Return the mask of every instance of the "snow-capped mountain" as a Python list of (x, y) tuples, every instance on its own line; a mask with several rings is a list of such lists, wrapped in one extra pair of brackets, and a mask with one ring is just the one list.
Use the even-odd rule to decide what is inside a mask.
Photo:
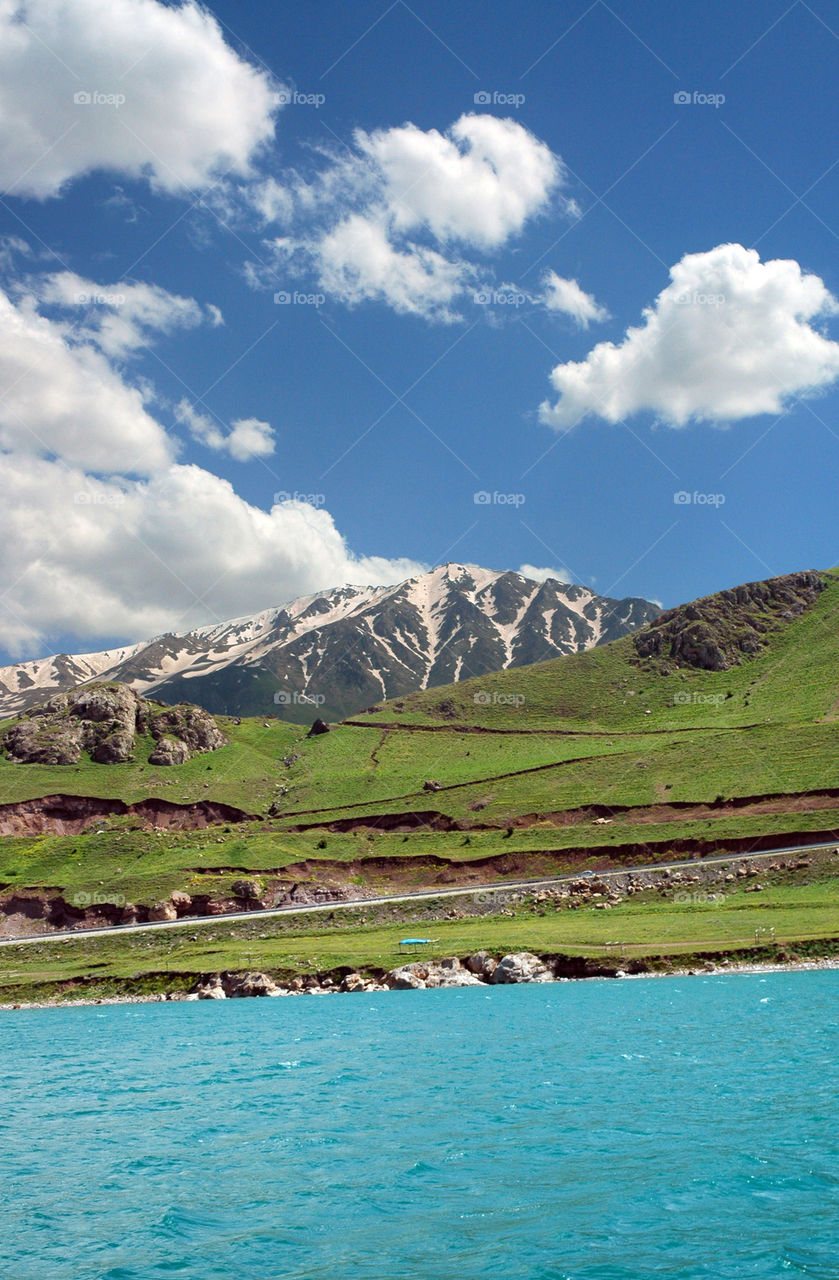
[(0, 668), (0, 715), (10, 716), (60, 692), (92, 679), (122, 680), (141, 693), (167, 703), (190, 700), (217, 714), (273, 714), (305, 724), (317, 715), (334, 719), (351, 715), (375, 702), (507, 667), (523, 665), (586, 649), (635, 630), (661, 612), (654, 604), (640, 598), (608, 599), (582, 587), (550, 579), (539, 583), (512, 572), (499, 572), (468, 565), (447, 564), (391, 587), (346, 586), (299, 599), (275, 609), (197, 629), (183, 635), (168, 634), (127, 647), (82, 655), (59, 655)]

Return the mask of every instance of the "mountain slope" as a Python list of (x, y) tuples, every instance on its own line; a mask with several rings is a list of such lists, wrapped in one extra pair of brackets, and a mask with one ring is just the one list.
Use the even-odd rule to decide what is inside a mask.
[(334, 719), (354, 714), (372, 703), (508, 667), (514, 667), (588, 649), (633, 631), (658, 615), (658, 607), (641, 599), (608, 600), (585, 588), (550, 579), (540, 584), (514, 573), (449, 564), (392, 587), (344, 587), (296, 600), (283, 607), (100, 654), (62, 655), (0, 669), (0, 715), (12, 715), (90, 679), (118, 680), (163, 702), (192, 701), (219, 715), (264, 715), (271, 712), (287, 720), (306, 723), (318, 714)]
[[(303, 727), (263, 718), (222, 723), (227, 745), (163, 770), (146, 755), (104, 767), (83, 755), (75, 765), (25, 764), (0, 755), (0, 834), (16, 837), (4, 843), (0, 921), (44, 911), (52, 921), (105, 921), (66, 906), (75, 894), (110, 904), (108, 920), (127, 920), (139, 909), (206, 915), (236, 905), (245, 874), (260, 883), (260, 902), (284, 904), (442, 885), (481, 885), (494, 881), (755, 851), (801, 844), (839, 844), (839, 573), (789, 575), (736, 589), (667, 612), (661, 623), (591, 650), (407, 695), (310, 738)], [(741, 912), (729, 916), (730, 938), (751, 945), (755, 928), (777, 922), (769, 901), (744, 935)], [(736, 870), (722, 867), (720, 891), (728, 896)], [(619, 917), (606, 937), (626, 940)], [(648, 637), (657, 630), (664, 638), (649, 655)], [(796, 854), (779, 866), (808, 867)], [(797, 936), (817, 937), (817, 923)]]

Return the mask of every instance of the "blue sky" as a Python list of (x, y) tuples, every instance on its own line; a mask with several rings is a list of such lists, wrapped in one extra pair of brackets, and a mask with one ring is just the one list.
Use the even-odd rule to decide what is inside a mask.
[(211, 5), (206, 11), (143, 0), (87, 0), (26, 0), (8, 17), (0, 64), (0, 169), (4, 308), (0, 333), (3, 573), (0, 642), (5, 657), (91, 649), (269, 607), (297, 594), (350, 581), (390, 582), (444, 560), (554, 571), (608, 594), (645, 596), (670, 604), (742, 581), (833, 562), (839, 397), (838, 121), (839, 17), (825, 4), (622, 3), (500, 4)]

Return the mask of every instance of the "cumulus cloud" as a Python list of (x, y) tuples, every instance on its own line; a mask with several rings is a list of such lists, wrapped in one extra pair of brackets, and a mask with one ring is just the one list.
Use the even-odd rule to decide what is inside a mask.
[(683, 427), (694, 420), (722, 424), (761, 414), (780, 414), (793, 396), (814, 393), (839, 378), (839, 345), (820, 333), (813, 323), (836, 313), (839, 306), (819, 277), (805, 273), (795, 260), (773, 260), (761, 264), (758, 252), (730, 243), (702, 253), (687, 255), (670, 270), (671, 282), (644, 313), (644, 324), (628, 329), (622, 343), (598, 343), (584, 361), (561, 364), (552, 371), (551, 381), (560, 398), (556, 403), (544, 402), (539, 410), (542, 422), (566, 430), (590, 414), (615, 422), (641, 411), (650, 411), (670, 427)]
[(0, 289), (0, 382), (6, 389), (0, 400), (0, 448), (44, 455), (56, 455), (96, 472), (145, 474), (169, 465), (174, 455), (165, 431), (147, 409), (148, 391), (124, 381), (100, 349), (87, 342), (73, 343), (66, 327), (39, 315), (31, 297), (24, 297), (17, 305)]
[(541, 301), (547, 310), (567, 314), (582, 328), (587, 328), (591, 322), (602, 322), (609, 318), (609, 312), (597, 302), (594, 297), (583, 290), (577, 280), (563, 278), (550, 269), (543, 279), (544, 290)]
[(446, 320), (454, 318), (453, 306), (471, 272), (468, 264), (449, 260), (431, 248), (414, 244), (401, 248), (394, 245), (383, 222), (373, 217), (356, 214), (342, 221), (334, 230), (323, 236), (312, 249), (320, 287), (330, 295), (351, 306), (365, 300), (386, 301), (396, 312)]
[(0, 187), (13, 194), (41, 198), (55, 196), (67, 181), (99, 169), (148, 178), (156, 188), (171, 192), (203, 187), (221, 173), (249, 175), (256, 152), (272, 138), (278, 95), (269, 75), (240, 58), (225, 41), (218, 22), (206, 9), (191, 1), (175, 6), (152, 0), (3, 0), (0, 4)]
[(109, 356), (123, 356), (148, 343), (154, 336), (170, 334), (177, 329), (190, 329), (207, 322), (215, 327), (223, 323), (221, 311), (213, 305), (203, 307), (193, 299), (173, 294), (159, 286), (143, 283), (99, 284), (67, 271), (29, 279), (18, 291), (27, 292), (41, 304), (76, 313), (80, 317), (74, 326), (75, 335), (93, 342)]
[(229, 430), (225, 430), (206, 414), (200, 412), (186, 400), (181, 400), (175, 411), (176, 420), (187, 427), (193, 438), (213, 450), (227, 452), (234, 460), (242, 462), (271, 455), (275, 449), (274, 435), (270, 424), (255, 418), (239, 419), (232, 422)]
[[(278, 219), (290, 229), (267, 245), (272, 261), (265, 281), (275, 282), (277, 269), (312, 273), (322, 291), (350, 306), (369, 300), (381, 301), (398, 312), (448, 322), (457, 316), (457, 305), (479, 277), (475, 255), (495, 252), (521, 232), (528, 221), (545, 211), (564, 182), (561, 160), (519, 123), (489, 115), (462, 115), (446, 133), (409, 124), (372, 132), (356, 130), (349, 154), (328, 155), (320, 171), (311, 178), (290, 177), (285, 187), (266, 182), (254, 190), (253, 203), (263, 217), (276, 205)], [(250, 278), (256, 284), (265, 273), (251, 266)]]
[(279, 502), (266, 512), (238, 497), (230, 483), (196, 466), (174, 466), (144, 481), (99, 480), (63, 462), (20, 456), (7, 458), (0, 474), (0, 535), (4, 548), (0, 602), (0, 640), (12, 653), (35, 653), (51, 635), (72, 635), (87, 643), (118, 635), (132, 641), (168, 630), (179, 630), (275, 606), (293, 597), (347, 582), (389, 585), (423, 570), (415, 561), (353, 555), (328, 512), (300, 501)]
[(529, 564), (522, 564), (517, 571), (520, 575), (532, 581), (543, 583), (549, 579), (553, 579), (563, 583), (569, 583), (571, 579), (566, 569), (547, 567), (539, 567)]
[(381, 200), (396, 231), (428, 230), (439, 244), (455, 241), (486, 249), (496, 248), (522, 229), (527, 220), (544, 209), (561, 176), (561, 164), (547, 146), (515, 121), (490, 115), (471, 114), (460, 117), (445, 135), (434, 129), (424, 131), (412, 124), (371, 133), (356, 130), (355, 145), (379, 179)]
[[(91, 325), (85, 311), (78, 326), (39, 314), (38, 305), (73, 309), (80, 278), (64, 274), (33, 282), (16, 302), (0, 290), (0, 383), (6, 390), (0, 401), (0, 540), (4, 549), (0, 575), (0, 644), (14, 655), (38, 653), (51, 637), (75, 637), (86, 647), (117, 637), (128, 640), (271, 607), (298, 595), (349, 582), (394, 583), (423, 569), (415, 561), (353, 554), (325, 509), (296, 499), (277, 503), (267, 512), (240, 498), (229, 482), (200, 467), (177, 464), (177, 445), (150, 411), (153, 387), (132, 385), (108, 356), (132, 348), (133, 337)], [(183, 401), (175, 416), (210, 447), (241, 462), (269, 455), (275, 447), (271, 425), (256, 418), (238, 418), (225, 430)], [(129, 310), (139, 335), (216, 317), (190, 301), (142, 286), (124, 286), (133, 290)]]

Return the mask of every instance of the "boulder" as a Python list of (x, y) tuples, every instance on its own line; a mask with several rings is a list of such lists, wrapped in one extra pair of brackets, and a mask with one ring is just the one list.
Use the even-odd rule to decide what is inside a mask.
[(184, 741), (166, 736), (160, 738), (149, 756), (149, 764), (161, 766), (175, 766), (186, 762), (190, 757), (189, 749)]
[(339, 989), (344, 992), (361, 992), (365, 991), (367, 984), (360, 974), (354, 972), (344, 976)]
[(248, 900), (258, 900), (262, 892), (262, 885), (256, 879), (237, 879), (231, 886), (231, 890), (235, 896)]
[(330, 732), (330, 725), (320, 718), (317, 718), (312, 724), (307, 737), (312, 737), (321, 735)]
[(420, 977), (414, 966), (408, 965), (390, 971), (385, 978), (385, 983), (390, 990), (404, 990), (423, 989), (427, 986), (424, 978)]
[(498, 962), (485, 951), (481, 950), (469, 956), (466, 961), (466, 967), (473, 974), (486, 980), (491, 979)]
[(225, 994), (229, 997), (241, 998), (256, 997), (264, 997), (279, 993), (279, 988), (271, 977), (261, 972), (249, 972), (242, 974), (226, 974), (221, 980)]
[(149, 909), (148, 918), (149, 922), (161, 921), (176, 920), (178, 915), (176, 908), (171, 901), (162, 901), (153, 904)]
[(512, 953), (502, 957), (495, 969), (492, 978), (494, 984), (504, 984), (538, 982), (547, 982), (552, 980), (552, 976), (547, 968), (539, 958), (531, 953)]
[(201, 984), (197, 987), (197, 994), (199, 999), (226, 999), (226, 993), (222, 985), (221, 978), (217, 976)]

